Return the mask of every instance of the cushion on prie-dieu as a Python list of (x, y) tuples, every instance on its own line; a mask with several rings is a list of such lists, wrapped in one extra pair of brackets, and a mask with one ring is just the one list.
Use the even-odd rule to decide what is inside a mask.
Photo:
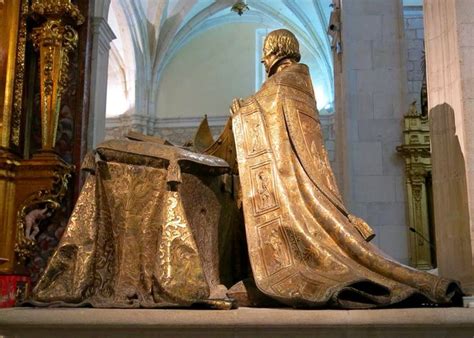
[(216, 175), (221, 175), (230, 172), (230, 167), (226, 161), (218, 157), (196, 153), (190, 151), (179, 147), (151, 142), (136, 141), (130, 140), (109, 140), (98, 145), (95, 151), (101, 160), (118, 162), (123, 163), (150, 166), (158, 168), (168, 168), (170, 162), (177, 162), (182, 172), (197, 174)]

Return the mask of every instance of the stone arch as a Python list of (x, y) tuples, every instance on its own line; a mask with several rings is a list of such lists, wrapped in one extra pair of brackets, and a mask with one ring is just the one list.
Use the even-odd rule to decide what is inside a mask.
[[(203, 9), (184, 22), (175, 23), (175, 27), (181, 25), (179, 30), (168, 30), (167, 37), (171, 36), (168, 32), (175, 32), (172, 39), (164, 39), (154, 63), (153, 92), (158, 92), (160, 81), (163, 71), (171, 60), (183, 46), (200, 33), (219, 25), (234, 22), (254, 23), (259, 22), (269, 27), (286, 27), (293, 31), (300, 41), (322, 65), (323, 76), (327, 79), (325, 89), (333, 99), (334, 95), (334, 88), (332, 59), (329, 40), (326, 34), (327, 18), (322, 11), (321, 2), (317, 1), (312, 2), (319, 21), (317, 25), (312, 25), (310, 20), (295, 0), (286, 0), (282, 2), (296, 18), (291, 18), (287, 15), (282, 14), (263, 1), (247, 1), (253, 10), (246, 13), (241, 17), (231, 13), (218, 15), (231, 6), (225, 2), (217, 2)], [(156, 106), (154, 101), (150, 108), (151, 112), (155, 110)]]
[[(240, 17), (229, 11), (235, 0), (210, 1), (194, 0), (143, 1), (112, 0), (112, 6), (117, 8), (116, 15), (120, 17), (121, 25), (128, 26), (127, 37), (129, 44), (125, 56), (134, 58), (134, 60), (125, 60), (113, 59), (116, 63), (129, 67), (135, 65), (135, 79), (136, 85), (134, 89), (129, 88), (129, 94), (134, 92), (134, 102), (128, 114), (122, 114), (120, 118), (107, 119), (108, 126), (128, 124), (140, 126), (139, 130), (151, 134), (155, 132), (154, 126), (157, 122), (157, 97), (160, 90), (160, 83), (163, 72), (169, 63), (185, 45), (206, 31), (224, 24), (241, 22), (248, 23), (259, 23), (268, 28), (286, 27), (295, 32), (302, 45), (304, 45), (321, 67), (320, 78), (325, 78), (324, 90), (333, 98), (333, 71), (329, 40), (326, 36), (326, 28), (329, 15), (330, 0), (314, 1), (279, 0), (276, 9), (274, 3), (258, 0), (246, 0), (251, 10)], [(130, 72), (122, 70), (122, 78)], [(111, 57), (116, 58), (114, 49)], [(133, 80), (132, 76), (128, 75), (128, 79)]]

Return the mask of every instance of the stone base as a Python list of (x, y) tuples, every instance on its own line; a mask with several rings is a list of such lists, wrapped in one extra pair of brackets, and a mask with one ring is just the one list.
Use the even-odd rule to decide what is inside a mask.
[(464, 296), (463, 299), (463, 303), (464, 307), (469, 308), (474, 308), (474, 296)]
[(387, 309), (383, 310), (315, 310), (244, 308), (226, 311), (210, 310), (172, 310), (140, 309), (132, 310), (110, 309), (73, 309), (12, 308), (0, 310), (0, 337), (63, 337), (67, 336), (82, 337), (219, 337), (361, 337), (472, 337), (474, 333), (474, 310), (465, 308)]

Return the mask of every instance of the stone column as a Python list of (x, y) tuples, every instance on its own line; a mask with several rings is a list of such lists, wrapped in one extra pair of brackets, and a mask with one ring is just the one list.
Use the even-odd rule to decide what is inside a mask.
[(88, 147), (94, 148), (96, 145), (104, 140), (105, 134), (106, 103), (107, 97), (107, 81), (110, 43), (116, 38), (107, 21), (107, 15), (110, 3), (110, 0), (96, 1), (94, 17), (92, 19), (92, 32), (91, 69), (90, 97), (89, 114), (88, 140), (87, 141)]
[(474, 30), (474, 0), (424, 0), (425, 47), (426, 51), (428, 91), (428, 107), (430, 122), (432, 149), (434, 210), (438, 267), (441, 275), (459, 279), (466, 290), (471, 293), (474, 291), (474, 264), (473, 260), (474, 222), (474, 182)]
[(402, 125), (403, 115), (408, 106), (406, 100), (406, 53), (403, 40), (404, 32), (401, 0), (341, 0), (341, 52), (335, 59), (336, 109), (336, 146), (339, 180), (346, 204), (353, 213), (367, 220), (374, 229), (377, 235), (373, 242), (383, 250), (403, 263), (408, 263), (408, 230), (406, 220), (403, 159), (396, 154), (396, 146), (402, 143)]

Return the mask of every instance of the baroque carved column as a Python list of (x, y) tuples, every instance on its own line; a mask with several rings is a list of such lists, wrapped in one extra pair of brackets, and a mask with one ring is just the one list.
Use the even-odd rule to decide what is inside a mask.
[(33, 29), (32, 38), (34, 46), (39, 52), (40, 85), (41, 89), (41, 104), (42, 151), (49, 152), (53, 151), (56, 139), (60, 104), (61, 98), (68, 81), (69, 53), (77, 46), (78, 36), (76, 31), (70, 24), (80, 25), (84, 22), (84, 18), (76, 6), (70, 3), (70, 0), (46, 1), (34, 0), (31, 7), (33, 13), (41, 18), (45, 18), (44, 23), (39, 27)]

